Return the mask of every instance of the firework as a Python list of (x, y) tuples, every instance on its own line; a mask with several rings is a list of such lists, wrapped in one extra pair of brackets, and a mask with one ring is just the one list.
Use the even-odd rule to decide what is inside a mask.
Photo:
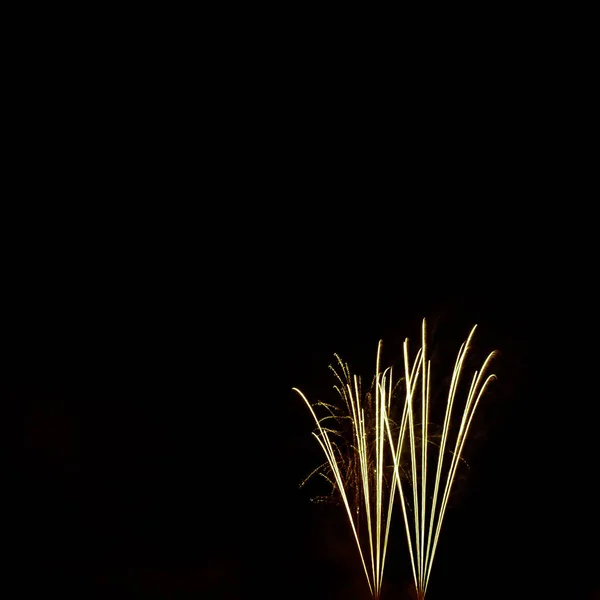
[[(483, 378), (493, 353), (485, 360), (480, 371), (474, 374), (452, 451), (448, 451), (451, 419), (464, 363), (476, 325), (458, 352), (449, 389), (440, 443), (433, 477), (429, 477), (431, 435), (429, 422), (431, 373), (426, 351), (426, 322), (422, 322), (422, 345), (410, 364), (407, 338), (403, 347), (404, 377), (394, 384), (391, 367), (381, 372), (380, 364), (382, 341), (378, 344), (375, 374), (369, 394), (362, 396), (361, 381), (336, 354), (341, 375), (332, 367), (339, 383), (335, 387), (347, 410), (321, 402), (312, 405), (301, 391), (294, 388), (308, 406), (317, 426), (313, 433), (327, 458), (323, 469), (316, 468), (332, 485), (344, 505), (371, 593), (376, 600), (380, 598), (392, 513), (396, 491), (399, 496), (416, 590), (419, 600), (424, 599), (443, 520), (467, 434), (480, 399), (494, 375)], [(404, 380), (404, 394), (400, 424), (392, 419), (392, 405), (398, 401), (397, 389)], [(327, 414), (319, 419), (315, 411), (317, 407), (325, 408)], [(447, 454), (451, 454), (450, 465), (445, 465)], [(361, 536), (361, 522), (367, 533)]]
[[(393, 392), (391, 368), (380, 373), (381, 341), (378, 347), (375, 377), (370, 392), (363, 396), (360, 377), (351, 374), (349, 367), (336, 355), (341, 374), (331, 367), (340, 384), (334, 386), (344, 403), (346, 412), (341, 412), (335, 406), (319, 402), (312, 405), (301, 391), (294, 388), (308, 406), (318, 428), (313, 433), (326, 456), (327, 478), (339, 494), (345, 508), (372, 596), (376, 599), (380, 597), (395, 487), (393, 477), (384, 477), (384, 468), (390, 460), (384, 461), (384, 454), (389, 452), (385, 430), (390, 428), (390, 409)], [(328, 414), (318, 419), (315, 410), (318, 406), (325, 408)], [(366, 537), (360, 534), (361, 522), (366, 530)]]
[[(495, 351), (489, 354), (479, 371), (474, 372), (452, 449), (449, 453), (445, 451), (450, 445), (450, 424), (464, 364), (476, 326), (473, 327), (465, 343), (461, 344), (452, 374), (446, 405), (441, 441), (438, 447), (432, 495), (430, 496), (428, 455), (430, 443), (429, 426), (431, 370), (426, 351), (426, 324), (424, 319), (422, 327), (422, 343), (411, 369), (408, 350), (408, 339), (404, 343), (404, 362), (406, 377), (406, 395), (401, 425), (395, 444), (390, 427), (386, 427), (389, 444), (393, 448), (394, 476), (400, 498), (416, 590), (420, 599), (425, 598), (435, 553), (450, 494), (469, 429), (477, 406), (489, 383), (495, 379), (495, 375), (484, 376)], [(399, 465), (407, 428), (410, 453), (410, 486), (412, 490), (413, 516), (410, 520), (404, 488), (406, 484), (400, 474)], [(420, 408), (415, 392), (420, 379)], [(420, 457), (418, 451), (416, 441), (418, 428), (420, 431)], [(415, 422), (419, 415), (421, 419), (420, 427)], [(452, 457), (446, 467), (448, 453)]]

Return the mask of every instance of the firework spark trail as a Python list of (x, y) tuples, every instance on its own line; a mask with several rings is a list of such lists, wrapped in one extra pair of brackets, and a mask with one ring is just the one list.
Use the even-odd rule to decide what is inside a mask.
[[(381, 341), (378, 348), (374, 386), (374, 398), (365, 403), (362, 399), (360, 381), (356, 374), (352, 376), (347, 365), (335, 354), (343, 374), (343, 378), (332, 368), (341, 386), (333, 386), (345, 402), (352, 429), (352, 447), (357, 455), (358, 471), (349, 472), (345, 481), (341, 470), (345, 467), (341, 451), (334, 452), (335, 445), (330, 439), (329, 434), (334, 432), (323, 426), (322, 420), (336, 416), (329, 409), (330, 415), (319, 419), (307, 398), (299, 389), (293, 388), (303, 399), (309, 408), (318, 428), (318, 434), (313, 433), (324, 452), (347, 513), (371, 594), (376, 600), (380, 597), (392, 511), (393, 498), (389, 498), (387, 511), (383, 510), (386, 491), (391, 497), (395, 490), (395, 485), (385, 487), (384, 482), (384, 454), (388, 450), (385, 443), (386, 431), (389, 426), (389, 415), (393, 385), (391, 369), (380, 372)], [(364, 504), (364, 517), (367, 527), (368, 546), (364, 547), (359, 535), (360, 499)], [(348, 496), (353, 485), (362, 492), (352, 506)], [(315, 406), (321, 405), (327, 407), (324, 403), (316, 403)]]
[[(321, 473), (338, 490), (347, 513), (371, 594), (375, 600), (380, 598), (395, 492), (398, 490), (416, 591), (420, 600), (424, 599), (448, 501), (468, 432), (477, 406), (488, 385), (496, 377), (492, 374), (483, 381), (484, 374), (495, 352), (490, 354), (472, 380), (454, 446), (451, 462), (444, 480), (443, 473), (452, 413), (464, 363), (476, 325), (459, 349), (450, 383), (433, 487), (433, 493), (428, 507), (428, 461), (431, 367), (426, 351), (426, 323), (423, 319), (421, 340), (422, 344), (410, 366), (407, 338), (403, 345), (405, 395), (401, 421), (394, 442), (390, 416), (394, 386), (391, 367), (381, 373), (381, 340), (378, 345), (375, 376), (373, 382), (374, 398), (369, 394), (362, 400), (360, 380), (336, 354), (344, 378), (330, 366), (340, 384), (333, 387), (345, 402), (348, 415), (335, 414), (332, 405), (319, 402), (312, 405), (300, 390), (292, 388), (302, 397), (317, 424), (318, 434), (313, 432), (325, 455), (335, 483)], [(328, 419), (347, 419), (351, 425), (351, 441), (345, 440), (350, 450), (350, 458), (344, 460), (343, 451), (330, 439), (329, 434), (344, 435), (321, 424)], [(412, 488), (412, 507), (414, 522), (409, 519), (409, 498), (404, 489), (400, 472), (401, 457), (407, 437), (409, 446), (409, 482)], [(392, 485), (387, 487), (384, 478), (386, 448), (390, 452), (392, 461)], [(367, 527), (368, 546), (364, 547), (359, 534), (361, 505), (365, 505), (363, 518)], [(417, 414), (421, 417), (420, 431), (421, 457), (417, 456)], [(322, 406), (330, 413), (319, 420), (312, 406)], [(353, 502), (348, 498), (350, 491), (354, 491)], [(387, 512), (383, 509), (387, 491)], [(419, 394), (421, 403), (420, 409), (416, 406)], [(420, 382), (420, 394), (416, 391)]]
[[(475, 372), (460, 426), (449, 474), (447, 478), (446, 487), (436, 529), (436, 533), (433, 546), (431, 549), (431, 560), (428, 566), (426, 575), (424, 592), (426, 591), (433, 559), (439, 536), (444, 515), (446, 510), (452, 484), (455, 477), (458, 465), (470, 426), (477, 406), (482, 396), (490, 382), (495, 379), (495, 375), (488, 376), (483, 384), (480, 388), (481, 380), (490, 360), (491, 360), (496, 353), (491, 353), (485, 361), (479, 374)], [(473, 402), (476, 393), (477, 395), (476, 400)]]
[[(442, 476), (443, 466), (453, 406), (463, 366), (476, 325), (471, 331), (466, 342), (460, 348), (454, 368), (447, 402), (441, 443), (439, 449), (433, 496), (430, 510), (428, 530), (426, 531), (427, 466), (429, 402), (430, 392), (430, 363), (426, 359), (426, 328), (424, 319), (422, 329), (422, 345), (420, 357), (421, 369), (416, 371), (415, 377), (421, 377), (421, 473), (416, 472), (416, 455), (413, 390), (416, 381), (409, 380), (408, 339), (404, 345), (404, 357), (407, 387), (404, 412), (408, 412), (408, 420), (403, 417), (397, 444), (393, 443), (391, 432), (388, 427), (388, 441), (394, 453), (394, 475), (396, 484), (399, 490), (416, 590), (419, 598), (423, 599), (427, 589), (434, 557), (449, 497), (465, 442), (476, 408), (489, 383), (494, 379), (496, 375), (489, 375), (482, 384), (484, 374), (495, 352), (491, 353), (484, 362), (480, 372), (475, 372), (460, 423), (450, 466), (447, 474), (439, 510), (436, 514)], [(409, 521), (398, 467), (403, 444), (406, 426), (409, 430), (411, 462), (411, 475), (413, 491), (414, 535), (410, 530)], [(420, 478), (421, 504), (419, 507), (417, 486)], [(420, 359), (418, 354), (415, 363)]]
[[(427, 424), (429, 415), (429, 404), (428, 387), (429, 369), (428, 371), (429, 364), (426, 360), (426, 339), (425, 322), (423, 322), (422, 333), (422, 408), (421, 463), (421, 540), (425, 540), (425, 523), (426, 501), (427, 463), (427, 446), (426, 442), (428, 438)], [(421, 552), (421, 574), (424, 570), (423, 561), (424, 557), (423, 552)]]
[[(394, 465), (394, 482), (400, 482), (399, 465), (399, 458), (403, 446), (406, 430), (409, 412), (410, 398), (414, 394), (417, 380), (418, 369), (420, 365), (419, 358), (420, 360), (421, 348), (418, 352), (412, 370), (409, 374), (408, 367), (407, 345), (405, 341), (405, 361), (406, 383), (406, 392), (407, 396), (404, 406), (396, 449), (392, 452), (392, 456)], [(415, 553), (411, 542), (410, 529), (404, 491), (401, 485), (393, 485), (392, 488), (390, 503), (392, 502), (395, 489), (398, 488), (401, 502), (402, 511), (408, 542), (409, 551), (414, 580), (417, 581), (417, 573), (415, 561)], [(393, 450), (394, 446), (388, 418), (386, 421), (386, 428), (388, 436), (389, 445)]]
[(293, 388), (303, 399), (311, 412), (319, 430), (321, 437), (313, 432), (314, 437), (315, 437), (323, 450), (333, 473), (345, 507), (348, 515), (353, 533), (360, 552), (361, 561), (366, 574), (370, 591), (374, 596), (374, 591), (370, 581), (369, 572), (365, 563), (364, 556), (362, 552), (358, 535), (352, 515), (352, 511), (348, 501), (346, 491), (337, 460), (333, 451), (333, 446), (326, 431), (322, 427), (310, 403), (304, 394), (296, 388)]

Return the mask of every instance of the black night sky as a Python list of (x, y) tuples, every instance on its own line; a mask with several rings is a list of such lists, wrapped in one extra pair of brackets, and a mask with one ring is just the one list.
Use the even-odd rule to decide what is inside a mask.
[[(464, 58), (443, 60), (445, 49), (424, 66), (412, 59), (427, 43), (401, 50), (378, 46), (367, 60), (359, 32), (349, 43), (306, 56), (304, 32), (296, 48), (284, 56), (269, 42), (255, 56), (237, 48), (225, 68), (206, 59), (207, 71), (178, 57), (197, 57), (197, 48), (167, 60), (162, 44), (153, 58), (138, 44), (131, 64), (117, 56), (122, 82), (111, 77), (98, 107), (85, 109), (63, 157), (53, 145), (68, 135), (62, 130), (45, 134), (39, 171), (26, 162), (21, 182), (32, 182), (32, 198), (75, 197), (81, 209), (28, 214), (14, 241), (6, 241), (17, 226), (5, 220), (0, 338), (0, 407), (5, 456), (2, 543), (14, 562), (4, 564), (12, 591), (5, 598), (25, 597), (237, 600), (242, 598), (368, 600), (368, 591), (343, 509), (309, 501), (324, 490), (313, 480), (300, 490), (299, 484), (323, 459), (308, 410), (291, 388), (298, 387), (312, 400), (331, 400), (333, 381), (328, 367), (337, 352), (365, 380), (372, 378), (378, 340), (384, 340), (383, 364), (399, 364), (404, 337), (416, 344), (426, 317), (441, 376), (449, 375), (459, 346), (477, 323), (472, 356), (478, 364), (492, 349), (499, 352), (490, 369), (499, 376), (480, 404), (463, 454), (470, 468), (460, 470), (433, 567), (427, 600), (598, 599), (598, 467), (597, 234), (593, 207), (577, 207), (576, 200), (589, 198), (581, 174), (591, 162), (569, 137), (579, 110), (550, 107), (556, 86), (555, 67), (566, 60), (547, 60), (549, 92), (541, 91), (539, 52), (516, 72), (505, 66), (504, 33), (495, 53), (505, 84), (485, 60), (470, 64), (474, 50), (465, 43)], [(382, 600), (410, 598), (411, 572), (399, 511), (393, 521)], [(49, 111), (34, 133), (62, 121)], [(379, 56), (409, 56), (399, 64), (383, 65)], [(93, 140), (93, 156), (80, 151), (80, 139)], [(94, 78), (88, 95), (98, 98), (100, 85)], [(469, 64), (460, 78), (455, 64)]]
[[(368, 591), (343, 509), (310, 502), (324, 489), (315, 481), (298, 485), (323, 460), (310, 415), (293, 386), (313, 400), (333, 398), (330, 365), (336, 352), (367, 381), (373, 376), (377, 343), (383, 339), (383, 364), (399, 364), (403, 339), (418, 343), (422, 318), (427, 319), (439, 375), (450, 375), (455, 354), (475, 323), (474, 362), (498, 349), (491, 370), (499, 376), (480, 404), (463, 454), (470, 467), (461, 469), (435, 558), (427, 600), (599, 600), (600, 592), (598, 317), (597, 211), (585, 181), (592, 171), (589, 104), (591, 80), (583, 34), (572, 44), (561, 27), (509, 13), (495, 37), (489, 30), (500, 18), (457, 14), (465, 32), (437, 17), (362, 20), (298, 10), (289, 15), (250, 6), (251, 17), (230, 9), (220, 21), (178, 14), (168, 25), (162, 13), (92, 15), (64, 33), (41, 19), (39, 41), (28, 14), (8, 61), (19, 77), (5, 88), (23, 115), (6, 111), (17, 141), (9, 143), (4, 204), (24, 211), (20, 218), (3, 217), (0, 331), (0, 423), (3, 443), (2, 528), (4, 598), (219, 600), (257, 599), (368, 600)], [(395, 512), (384, 579), (383, 600), (410, 599), (412, 576), (399, 512)]]
[[(598, 418), (589, 296), (577, 279), (554, 270), (552, 278), (531, 253), (497, 249), (498, 238), (472, 240), (464, 250), (430, 241), (421, 254), (416, 236), (405, 242), (416, 262), (408, 268), (401, 244), (375, 245), (376, 236), (354, 236), (351, 249), (343, 249), (347, 234), (300, 228), (288, 239), (272, 237), (266, 250), (247, 255), (225, 280), (203, 278), (203, 290), (184, 282), (191, 262), (159, 277), (124, 279), (103, 295), (103, 310), (77, 311), (80, 328), (59, 328), (50, 311), (36, 313), (31, 303), (15, 308), (13, 326), (4, 328), (1, 398), (4, 407), (3, 432), (10, 441), (6, 490), (14, 510), (5, 544), (13, 546), (25, 573), (18, 584), (29, 593), (45, 590), (80, 598), (235, 598), (252, 597), (368, 598), (366, 586), (342, 508), (310, 503), (310, 497), (322, 491), (314, 481), (299, 490), (299, 483), (321, 460), (307, 409), (290, 388), (299, 387), (312, 399), (331, 399), (332, 381), (328, 367), (337, 351), (362, 377), (371, 378), (378, 339), (384, 340), (384, 363), (397, 362), (403, 338), (418, 339), (422, 317), (427, 317), (433, 341), (451, 360), (473, 324), (479, 324), (473, 350), (476, 360), (497, 348), (493, 371), (500, 377), (482, 401), (464, 454), (471, 468), (463, 471), (445, 521), (428, 591), (429, 598), (597, 598), (597, 593), (596, 426)], [(402, 529), (397, 512), (384, 579), (384, 598), (409, 598), (411, 575)], [(419, 274), (419, 257), (427, 267)], [(451, 362), (437, 367), (450, 372)]]

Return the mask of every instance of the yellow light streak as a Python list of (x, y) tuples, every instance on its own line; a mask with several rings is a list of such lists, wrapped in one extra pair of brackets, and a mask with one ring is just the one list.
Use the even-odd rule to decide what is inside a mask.
[[(362, 397), (360, 379), (351, 373), (349, 367), (335, 354), (342, 375), (330, 366), (340, 384), (333, 387), (344, 401), (347, 414), (338, 413), (335, 406), (319, 402), (312, 405), (299, 389), (293, 388), (308, 406), (318, 430), (313, 433), (325, 455), (332, 479), (321, 474), (334, 483), (344, 505), (372, 597), (376, 600), (380, 599), (392, 515), (396, 491), (399, 497), (417, 596), (424, 600), (451, 490), (476, 408), (494, 375), (483, 377), (495, 352), (487, 357), (481, 368), (473, 377), (452, 451), (447, 451), (454, 405), (464, 364), (476, 326), (472, 330), (458, 352), (449, 388), (441, 437), (433, 480), (428, 486), (431, 365), (427, 358), (426, 321), (422, 321), (421, 344), (411, 365), (407, 338), (403, 345), (403, 353), (405, 390), (400, 425), (393, 430), (391, 417), (392, 401), (398, 382), (394, 385), (392, 369), (388, 368), (381, 372), (382, 341), (378, 346), (372, 392)], [(325, 420), (350, 423), (351, 433), (346, 435), (344, 450), (331, 440), (331, 434), (345, 438), (343, 433), (323, 424)], [(409, 461), (402, 470), (410, 472), (408, 478), (401, 476), (401, 459), (408, 438)], [(318, 419), (314, 407), (324, 407), (328, 414)], [(444, 462), (448, 453), (453, 457), (444, 476)], [(361, 521), (367, 526), (366, 540), (360, 534)], [(413, 494), (405, 489), (407, 478)], [(411, 494), (413, 518), (409, 518)], [(384, 473), (391, 469), (391, 477), (385, 478)], [(418, 457), (418, 437), (421, 445)], [(420, 415), (420, 426), (416, 422)]]
[[(417, 383), (409, 378), (408, 339), (404, 345), (404, 357), (407, 386), (405, 409), (409, 413), (407, 421), (403, 418), (397, 444), (393, 442), (391, 431), (387, 429), (389, 443), (394, 452), (394, 471), (395, 483), (399, 490), (414, 578), (418, 599), (423, 600), (427, 590), (434, 558), (450, 494), (466, 440), (478, 403), (495, 375), (490, 375), (484, 379), (484, 375), (495, 352), (489, 354), (479, 372), (475, 372), (460, 421), (449, 468), (444, 481), (443, 464), (447, 454), (446, 449), (450, 435), (450, 425), (457, 392), (464, 364), (476, 326), (473, 327), (466, 341), (459, 350), (452, 375), (445, 413), (441, 444), (439, 445), (431, 505), (428, 511), (427, 495), (429, 428), (429, 412), (431, 375), (430, 364), (426, 356), (426, 323), (423, 319), (422, 330), (422, 344), (420, 356), (420, 369), (416, 370), (416, 377), (420, 377), (421, 391), (421, 456), (420, 473), (417, 469), (414, 414), (418, 414), (415, 405), (413, 387)], [(410, 530), (406, 503), (404, 501), (403, 483), (398, 467), (403, 446), (404, 430), (408, 426), (411, 460), (411, 476), (413, 492), (414, 527)], [(420, 481), (420, 505), (417, 490)], [(441, 501), (439, 497), (441, 487), (443, 491)], [(427, 524), (427, 511), (430, 515)], [(415, 362), (419, 360), (418, 354)]]
[[(332, 368), (340, 385), (334, 386), (346, 406), (347, 414), (338, 416), (349, 420), (352, 429), (350, 446), (351, 460), (344, 460), (341, 451), (335, 452), (336, 447), (331, 439), (332, 430), (322, 424), (324, 419), (338, 418), (329, 405), (318, 402), (312, 405), (299, 389), (293, 388), (302, 398), (309, 408), (317, 427), (317, 433), (312, 432), (322, 448), (347, 514), (372, 597), (376, 600), (380, 598), (383, 579), (387, 542), (389, 535), (395, 488), (392, 480), (387, 482), (383, 475), (388, 463), (384, 455), (389, 452), (386, 441), (386, 430), (389, 426), (389, 412), (392, 406), (391, 397), (393, 392), (391, 368), (381, 372), (380, 363), (382, 343), (378, 345), (375, 376), (372, 396), (362, 397), (360, 378), (351, 374), (347, 365), (335, 354), (342, 375)], [(313, 407), (319, 405), (329, 407), (328, 415), (319, 419)], [(367, 526), (366, 540), (360, 536), (359, 531), (361, 519)]]

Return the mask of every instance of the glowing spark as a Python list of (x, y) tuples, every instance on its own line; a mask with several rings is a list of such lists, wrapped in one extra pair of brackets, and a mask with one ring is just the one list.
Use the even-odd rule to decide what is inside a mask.
[[(343, 377), (332, 368), (340, 384), (335, 388), (344, 401), (349, 414), (337, 416), (330, 407), (328, 416), (319, 419), (307, 398), (299, 389), (293, 388), (302, 398), (308, 407), (317, 426), (318, 433), (313, 432), (324, 453), (347, 514), (372, 597), (379, 600), (382, 585), (387, 543), (390, 526), (395, 486), (384, 480), (384, 470), (387, 465), (383, 454), (388, 451), (385, 442), (393, 391), (391, 369), (380, 372), (381, 341), (378, 348), (374, 386), (374, 395), (362, 396), (360, 380), (356, 375), (352, 375), (347, 365), (336, 355)], [(345, 461), (342, 451), (330, 440), (331, 430), (323, 426), (322, 421), (328, 418), (349, 420), (351, 427), (350, 457)], [(359, 533), (361, 518), (366, 522), (368, 542), (364, 542)], [(386, 494), (389, 495), (386, 511), (385, 502)], [(314, 406), (328, 406), (317, 402)]]
[[(475, 371), (460, 423), (449, 468), (444, 481), (442, 476), (453, 406), (463, 366), (476, 326), (471, 330), (466, 342), (460, 348), (452, 376), (446, 408), (441, 443), (439, 447), (433, 494), (427, 525), (427, 486), (428, 464), (427, 460), (429, 439), (428, 427), (430, 388), (430, 364), (426, 359), (426, 327), (424, 319), (422, 327), (422, 347), (420, 351), (420, 369), (416, 368), (419, 358), (419, 353), (413, 366), (413, 372), (409, 377), (408, 340), (404, 342), (404, 357), (407, 387), (405, 406), (405, 414), (408, 410), (408, 420), (403, 417), (397, 444), (393, 442), (391, 430), (387, 428), (389, 445), (394, 451), (394, 478), (399, 491), (414, 579), (418, 597), (424, 599), (448, 501), (468, 432), (477, 406), (488, 385), (496, 376), (491, 374), (484, 380), (484, 374), (495, 352), (491, 353), (484, 362), (480, 372)], [(413, 492), (414, 532), (410, 527), (401, 478), (398, 470), (406, 426), (409, 430), (411, 461), (411, 473)], [(420, 472), (417, 472), (414, 413), (416, 413), (413, 389), (420, 374), (421, 382), (421, 459)], [(445, 489), (439, 501), (440, 486)], [(420, 506), (418, 489), (420, 483)]]
[[(433, 493), (428, 504), (428, 468), (431, 367), (427, 359), (426, 324), (422, 322), (422, 345), (410, 366), (407, 338), (403, 346), (405, 394), (401, 420), (394, 440), (391, 424), (392, 398), (397, 385), (393, 383), (391, 367), (381, 372), (381, 340), (378, 345), (373, 392), (363, 398), (359, 378), (335, 355), (343, 376), (330, 366), (340, 385), (333, 386), (346, 404), (347, 414), (338, 413), (338, 407), (320, 402), (312, 405), (300, 390), (293, 388), (302, 398), (308, 407), (317, 426), (318, 433), (313, 432), (326, 457), (331, 478), (320, 472), (338, 491), (347, 514), (371, 594), (375, 600), (380, 598), (392, 512), (396, 490), (399, 495), (414, 580), (418, 598), (424, 600), (445, 512), (467, 435), (477, 406), (488, 385), (496, 376), (491, 375), (484, 379), (484, 374), (495, 352), (490, 354), (472, 380), (456, 438), (449, 467), (444, 476), (444, 466), (452, 413), (464, 363), (476, 325), (458, 352), (450, 384), (433, 485)], [(409, 501), (400, 472), (409, 472), (412, 495), (413, 519), (409, 519)], [(350, 434), (322, 425), (325, 420), (336, 421), (342, 430), (343, 420), (352, 427)], [(410, 464), (405, 468), (401, 466), (401, 456), (408, 437)], [(318, 419), (313, 406), (323, 406), (329, 414)], [(366, 522), (368, 545), (360, 535), (360, 521)], [(345, 444), (346, 453), (330, 438), (337, 435)], [(392, 472), (391, 482), (383, 476), (389, 466)], [(416, 450), (420, 432), (420, 457)], [(322, 465), (311, 473), (310, 477), (321, 469)], [(420, 412), (420, 429), (416, 422)], [(420, 397), (420, 407), (416, 406)]]

